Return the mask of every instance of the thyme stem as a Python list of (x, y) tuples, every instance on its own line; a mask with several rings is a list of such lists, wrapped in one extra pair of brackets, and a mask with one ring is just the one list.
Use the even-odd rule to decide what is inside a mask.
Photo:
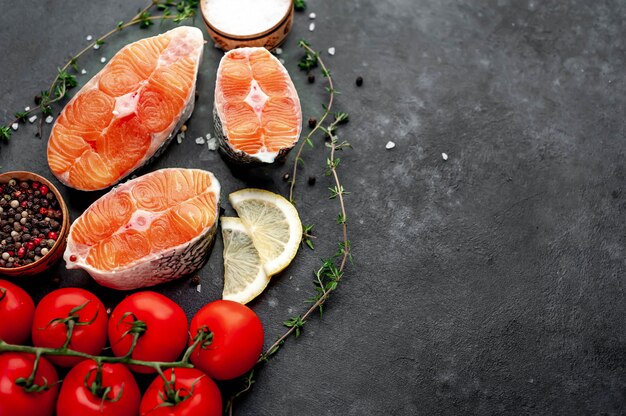
[[(289, 193), (289, 199), (293, 204), (294, 200), (294, 194), (297, 175), (298, 160), (299, 161), (305, 144), (310, 142), (311, 137), (319, 130), (323, 123), (330, 113), (332, 108), (335, 92), (333, 82), (333, 80), (322, 59), (318, 57), (318, 61), (322, 69), (323, 73), (328, 74), (327, 78), (329, 86), (329, 99), (324, 113), (315, 126), (307, 135), (305, 139), (299, 144), (295, 158), (292, 173), (292, 178)], [(315, 54), (317, 53), (308, 45), (304, 42), (300, 42), (300, 46), (310, 53)]]

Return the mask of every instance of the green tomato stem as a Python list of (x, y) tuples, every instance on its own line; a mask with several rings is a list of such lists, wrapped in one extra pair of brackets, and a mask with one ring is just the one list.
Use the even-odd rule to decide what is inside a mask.
[(77, 351), (67, 348), (52, 348), (28, 346), (9, 344), (0, 339), (0, 353), (5, 352), (20, 352), (34, 354), (38, 357), (43, 355), (78, 357), (92, 360), (103, 363), (121, 363), (131, 365), (143, 366), (152, 368), (158, 371), (164, 368), (193, 368), (192, 364), (187, 361), (193, 350), (198, 344), (203, 336), (197, 336), (193, 343), (186, 351), (182, 360), (170, 362), (148, 361), (132, 359), (128, 356), (119, 357), (101, 356), (93, 355)]

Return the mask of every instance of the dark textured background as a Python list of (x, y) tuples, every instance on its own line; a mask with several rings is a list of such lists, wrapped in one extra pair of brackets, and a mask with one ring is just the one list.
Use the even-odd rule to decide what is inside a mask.
[[(336, 46), (336, 56), (325, 56), (341, 92), (336, 108), (350, 112), (352, 122), (339, 132), (355, 146), (343, 155), (340, 171), (349, 194), (347, 201), (355, 260), (340, 289), (327, 306), (323, 319), (311, 319), (302, 338), (289, 340), (281, 353), (260, 371), (253, 392), (238, 403), (237, 415), (295, 415), (624, 414), (626, 385), (625, 268), (625, 128), (626, 1), (612, 1), (310, 0), (307, 12), (317, 12), (316, 31), (309, 33), (307, 14), (298, 14), (283, 56), (299, 91), (305, 119), (318, 113), (324, 94), (321, 81), (310, 86), (296, 66), (300, 54), (296, 40), (306, 36), (319, 51)], [(86, 44), (85, 35), (100, 35), (135, 12), (144, 1), (30, 1), (5, 4), (0, 15), (0, 88), (2, 121), (32, 101), (32, 96), (47, 85), (69, 54)], [(324, 151), (318, 136), (316, 150), (307, 150), (305, 176), (318, 175), (316, 186), (299, 188), (299, 206), (303, 222), (317, 224), (316, 251), (304, 251), (252, 306), (265, 324), (268, 343), (282, 332), (280, 321), (303, 310), (312, 289), (311, 273), (320, 258), (332, 253), (340, 236), (334, 221), (338, 208), (327, 200), (327, 180), (323, 175)], [(169, 166), (201, 167), (213, 171), (223, 183), (223, 195), (252, 184), (285, 193), (285, 165), (235, 177), (218, 155), (194, 143), (194, 138), (212, 131), (211, 113), (215, 70), (221, 53), (208, 45), (198, 82), (200, 97), (184, 144), (173, 144), (148, 170)], [(202, 293), (197, 293), (187, 279), (157, 288), (183, 305), (189, 316), (221, 293), (221, 242), (219, 238), (208, 265), (201, 271)], [(46, 165), (45, 141), (34, 137), (34, 126), (22, 127), (0, 151), (1, 170), (29, 169), (51, 177)], [(85, 273), (69, 273), (61, 266), (51, 274), (22, 282), (37, 300), (52, 288), (51, 277), (62, 276), (62, 285), (92, 288), (111, 306), (123, 295), (97, 287)], [(79, 62), (92, 75), (100, 68), (100, 56), (111, 57), (123, 44), (160, 30), (130, 29)], [(97, 195), (63, 190), (75, 218)], [(353, 86), (357, 74), (365, 77), (364, 87)], [(397, 143), (394, 150), (384, 150), (388, 139)]]

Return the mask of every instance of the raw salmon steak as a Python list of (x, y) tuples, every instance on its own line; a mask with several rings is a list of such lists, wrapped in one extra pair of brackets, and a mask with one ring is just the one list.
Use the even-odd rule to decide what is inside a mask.
[(211, 172), (194, 169), (173, 168), (156, 171), (119, 185), (94, 202), (71, 226), (64, 258), (68, 269), (83, 268), (101, 285), (117, 289), (128, 290), (162, 283), (196, 271), (205, 263), (217, 228), (220, 192), (220, 184)]
[(278, 158), (282, 158), (297, 143), (301, 131), (302, 115), (299, 99), (295, 88), (287, 71), (277, 58), (264, 48), (239, 48), (226, 53), (220, 63), (217, 74), (215, 94), (214, 116), (216, 132), (222, 151), (234, 160), (242, 163), (255, 162), (272, 163)]
[(53, 174), (66, 185), (81, 190), (97, 190), (106, 188), (116, 183), (147, 162), (168, 144), (174, 134), (193, 112), (196, 78), (204, 43), (202, 32), (198, 28), (183, 26), (154, 37), (143, 39), (126, 46), (117, 53), (102, 70), (91, 79), (69, 102), (59, 116), (51, 132), (48, 144), (48, 163)]

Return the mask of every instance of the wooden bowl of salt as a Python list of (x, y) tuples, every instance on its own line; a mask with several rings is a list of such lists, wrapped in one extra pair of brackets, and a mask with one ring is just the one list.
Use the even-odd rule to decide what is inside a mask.
[(294, 10), (292, 0), (201, 0), (201, 12), (209, 34), (213, 39), (217, 46), (226, 51), (240, 47), (264, 47), (268, 50), (272, 50), (281, 45), (291, 29)]

